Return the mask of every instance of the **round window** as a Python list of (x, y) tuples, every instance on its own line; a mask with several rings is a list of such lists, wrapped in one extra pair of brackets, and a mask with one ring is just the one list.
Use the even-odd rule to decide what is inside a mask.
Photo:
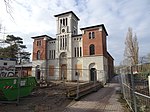
[(62, 29), (62, 32), (65, 32), (65, 29)]

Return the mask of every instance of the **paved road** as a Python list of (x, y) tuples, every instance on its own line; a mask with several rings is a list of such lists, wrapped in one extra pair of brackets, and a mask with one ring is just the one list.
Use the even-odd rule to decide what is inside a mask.
[(79, 101), (73, 102), (69, 105), (68, 105), (64, 111), (65, 112), (123, 112), (123, 108), (119, 102), (117, 101), (119, 97), (119, 96), (120, 95), (116, 94), (116, 92), (120, 87), (119, 88), (119, 83), (117, 83), (118, 77), (119, 76), (115, 77), (114, 77), (111, 83), (107, 84), (104, 88), (101, 89), (97, 92), (93, 92), (95, 93), (90, 94), (83, 98)]

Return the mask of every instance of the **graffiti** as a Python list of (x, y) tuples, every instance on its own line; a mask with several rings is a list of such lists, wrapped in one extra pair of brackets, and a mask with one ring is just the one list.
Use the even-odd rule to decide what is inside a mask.
[(0, 66), (0, 77), (11, 77), (15, 76), (15, 66), (7, 66), (9, 67), (4, 66)]

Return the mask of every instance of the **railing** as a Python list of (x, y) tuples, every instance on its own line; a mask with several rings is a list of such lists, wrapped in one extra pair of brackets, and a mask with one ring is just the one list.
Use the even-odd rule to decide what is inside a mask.
[(125, 67), (121, 69), (121, 78), (122, 90), (124, 97), (124, 98), (131, 109), (132, 111), (137, 112), (150, 112), (150, 93), (149, 88), (150, 80), (148, 80), (148, 77), (150, 77), (150, 64), (143, 64), (139, 65), (135, 65), (130, 67)]

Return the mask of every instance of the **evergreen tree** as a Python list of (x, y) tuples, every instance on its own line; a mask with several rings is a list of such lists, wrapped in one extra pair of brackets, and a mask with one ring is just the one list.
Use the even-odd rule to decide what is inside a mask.
[(16, 37), (13, 35), (7, 35), (7, 37), (5, 41), (5, 43), (8, 43), (8, 46), (3, 48), (1, 46), (0, 51), (0, 58), (16, 58), (17, 60), (17, 64), (23, 64), (21, 63), (29, 62), (31, 53), (25, 51), (26, 47), (27, 49), (26, 45), (23, 45), (23, 39), (20, 37)]

